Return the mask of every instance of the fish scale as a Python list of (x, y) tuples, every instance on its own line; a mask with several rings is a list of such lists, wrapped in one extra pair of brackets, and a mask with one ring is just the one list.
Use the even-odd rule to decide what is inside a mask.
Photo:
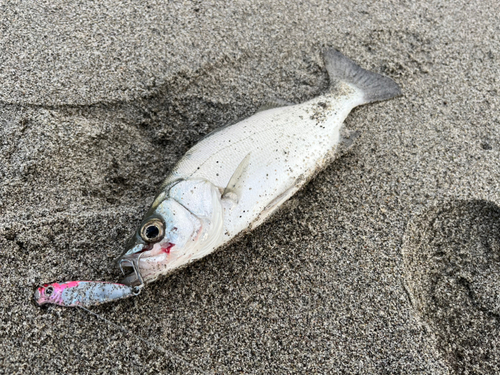
[[(309, 158), (314, 158), (316, 151), (320, 155), (329, 151), (338, 138), (339, 132), (339, 127), (349, 112), (356, 104), (355, 99), (360, 98), (359, 94), (352, 98), (346, 98), (340, 102), (332, 95), (324, 95), (305, 103), (282, 108), (277, 108), (258, 113), (251, 117), (241, 122), (241, 126), (237, 128), (233, 126), (220, 131), (205, 139), (193, 147), (178, 163), (167, 181), (189, 177), (206, 179), (221, 187), (225, 187), (239, 163), (248, 153), (252, 151), (252, 164), (259, 168), (272, 164), (276, 167), (280, 167), (276, 162), (287, 160), (292, 163), (293, 154), (287, 158), (283, 158), (284, 151), (300, 153), (302, 157), (292, 165), (297, 169), (301, 169), (304, 158), (301, 150), (305, 151)], [(339, 113), (334, 117), (330, 118), (321, 125), (315, 119), (311, 119), (314, 106), (321, 107), (316, 103), (327, 103), (331, 107), (335, 106), (340, 108), (333, 108), (327, 112)], [(287, 168), (286, 164), (282, 166), (283, 170)], [(327, 141), (321, 144), (322, 139)]]
[(241, 122), (239, 127), (232, 126), (224, 129), (205, 139), (191, 149), (185, 157), (181, 159), (169, 179), (190, 178), (206, 179), (221, 188), (226, 187), (233, 172), (244, 157), (250, 153), (250, 159), (247, 174), (249, 191), (241, 195), (238, 205), (225, 219), (226, 237), (232, 237), (233, 233), (238, 232), (252, 225), (256, 220), (263, 221), (275, 211), (271, 208), (267, 210), (265, 215), (261, 215), (264, 209), (282, 193), (293, 187), (291, 194), (300, 188), (308, 179), (300, 177), (310, 175), (324, 166), (323, 160), (334, 151), (340, 137), (340, 128), (345, 118), (352, 108), (362, 101), (362, 94), (353, 87), (346, 88), (342, 92), (351, 94), (339, 97), (331, 94), (323, 95), (304, 103), (287, 107), (271, 109), (257, 114)]

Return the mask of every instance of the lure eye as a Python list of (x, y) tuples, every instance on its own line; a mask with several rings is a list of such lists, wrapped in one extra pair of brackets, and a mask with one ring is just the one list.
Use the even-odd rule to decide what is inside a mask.
[(45, 294), (49, 296), (53, 293), (54, 290), (52, 286), (50, 286), (45, 289)]
[(162, 221), (158, 219), (152, 219), (143, 225), (140, 233), (143, 240), (147, 242), (157, 242), (164, 237), (164, 225)]

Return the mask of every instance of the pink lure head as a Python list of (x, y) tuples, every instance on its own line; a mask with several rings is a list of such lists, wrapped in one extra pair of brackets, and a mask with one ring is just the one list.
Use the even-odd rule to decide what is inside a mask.
[(67, 283), (58, 284), (60, 283), (45, 284), (41, 287), (36, 290), (34, 296), (36, 303), (41, 306), (41, 305), (49, 303), (50, 304), (63, 305), (63, 291), (67, 288), (69, 288), (77, 286), (79, 282), (75, 281)]

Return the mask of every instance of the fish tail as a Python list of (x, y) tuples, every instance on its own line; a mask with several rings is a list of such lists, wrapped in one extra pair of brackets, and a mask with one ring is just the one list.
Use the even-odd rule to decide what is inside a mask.
[(354, 62), (335, 49), (327, 49), (324, 53), (324, 59), (329, 76), (332, 88), (335, 88), (339, 82), (344, 82), (354, 86), (361, 91), (363, 95), (364, 103), (368, 103), (390, 99), (401, 95), (401, 90), (397, 84), (391, 79), (381, 75), (364, 69), (360, 67)]

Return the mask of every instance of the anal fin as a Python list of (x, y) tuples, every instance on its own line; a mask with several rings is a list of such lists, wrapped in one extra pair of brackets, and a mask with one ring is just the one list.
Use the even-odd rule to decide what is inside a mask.
[(292, 185), (282, 193), (271, 201), (263, 210), (256, 219), (251, 225), (252, 230), (259, 226), (263, 223), (270, 217), (279, 209), (283, 206), (283, 203), (287, 201), (291, 197), (299, 190), (305, 180), (299, 177), (298, 179), (294, 181)]
[(340, 133), (340, 139), (337, 150), (337, 154), (341, 156), (345, 154), (350, 150), (361, 133), (358, 131), (350, 130), (344, 127), (343, 127)]

